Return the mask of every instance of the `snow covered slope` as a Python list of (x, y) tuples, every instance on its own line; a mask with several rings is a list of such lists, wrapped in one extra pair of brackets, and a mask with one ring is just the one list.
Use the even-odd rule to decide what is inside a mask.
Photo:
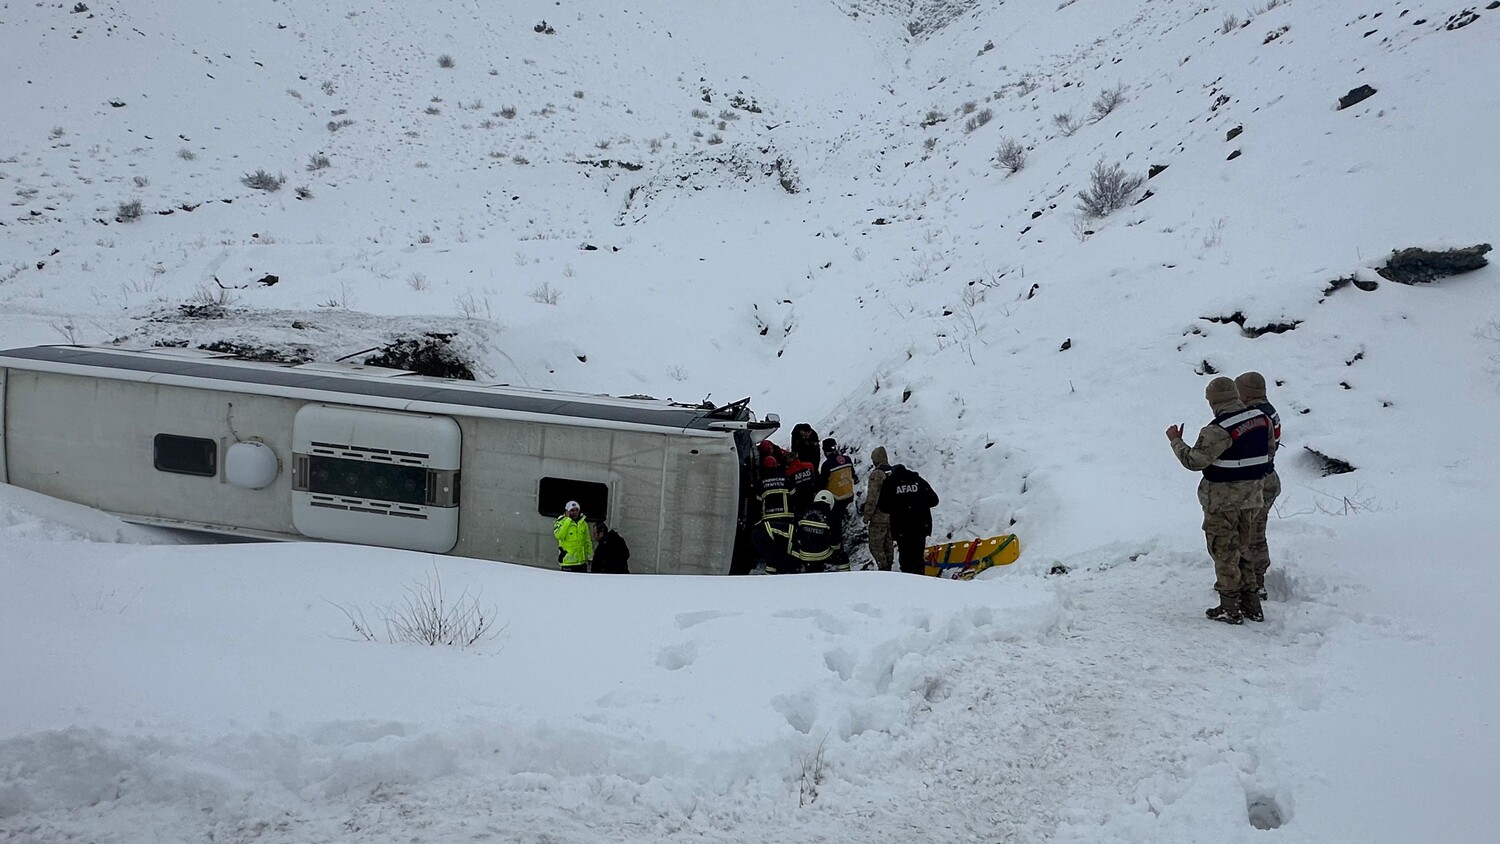
[[(971, 584), (922, 583), (876, 573), (770, 582), (559, 581), (549, 573), (336, 546), (190, 547), (3, 487), (0, 491), (0, 831), (18, 840), (452, 840), (927, 840), (1198, 841), (1279, 837), (1304, 841), (1487, 840), (1482, 787), (1500, 777), (1486, 705), (1500, 685), (1483, 643), (1495, 640), (1492, 420), (1500, 409), (1500, 292), (1494, 267), (1414, 287), (1375, 274), (1394, 249), (1494, 242), (1500, 9), (1418, 2), (1203, 4), (1180, 0), (1023, 2), (844, 0), (581, 2), (313, 4), (161, 0), (154, 3), (0, 4), (0, 347), (55, 342), (242, 343), (334, 359), (407, 332), (450, 331), (484, 376), (529, 386), (735, 400), (919, 468), (941, 493), (937, 532), (961, 538), (1015, 527), (1026, 548), (1018, 564)], [(1161, 430), (1204, 423), (1207, 375), (1264, 371), (1286, 424), (1269, 622), (1254, 629), (1203, 629), (1212, 573), (1201, 545), (1192, 477), (1172, 460)], [(494, 607), (506, 633), (462, 654), (350, 640), (345, 606), (385, 607), (432, 573)], [(1079, 212), (1094, 169), (1116, 165), (1144, 182), (1106, 217)], [(1358, 467), (1329, 478), (1309, 448)], [(1006, 141), (1026, 151), (1019, 170), (999, 163)], [(1364, 84), (1376, 93), (1344, 109), (1338, 100)]]

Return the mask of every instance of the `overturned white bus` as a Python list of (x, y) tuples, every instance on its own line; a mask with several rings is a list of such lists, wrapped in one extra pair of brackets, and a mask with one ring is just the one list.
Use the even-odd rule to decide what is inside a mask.
[(313, 539), (367, 544), (549, 567), (558, 559), (551, 526), (567, 500), (579, 500), (587, 516), (606, 520), (630, 542), (632, 572), (719, 575), (748, 568), (744, 539), (752, 513), (750, 491), (755, 443), (779, 427), (774, 415), (759, 422), (744, 401), (717, 407), (549, 391), (433, 378), (398, 370), (343, 363), (265, 363), (200, 350), (44, 346), (0, 351), (0, 481), (116, 514), (128, 521), (263, 539)]

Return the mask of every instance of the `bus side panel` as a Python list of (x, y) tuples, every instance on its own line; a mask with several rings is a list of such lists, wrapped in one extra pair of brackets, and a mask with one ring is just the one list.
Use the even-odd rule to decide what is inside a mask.
[(7, 368), (0, 367), (0, 483), (8, 483), (8, 478), (6, 452), (7, 448), (6, 441), (6, 432), (7, 422), (5, 410)]
[[(126, 515), (292, 534), (289, 479), (292, 421), (299, 402), (288, 399), (69, 375), (11, 370), (8, 380), (7, 420), (10, 482), (41, 493)], [(257, 490), (239, 488), (223, 481), (223, 455), (229, 443), (250, 438), (262, 439), (282, 461), (281, 473), (268, 487)], [(217, 443), (217, 473), (210, 477), (162, 471), (155, 467), (154, 439), (160, 434), (206, 439)]]
[(731, 438), (693, 437), (518, 421), (462, 418), (464, 450), (459, 543), (451, 553), (551, 568), (557, 566), (557, 545), (552, 533), (555, 516), (539, 513), (538, 489), (543, 478), (602, 484), (610, 491), (607, 513), (584, 513), (591, 521), (607, 520), (631, 548), (630, 570), (637, 573), (727, 573), (733, 540), (738, 471)]
[(673, 438), (665, 470), (665, 511), (673, 515), (665, 525), (661, 571), (681, 574), (720, 575), (729, 573), (736, 534), (740, 487), (740, 473), (736, 446), (731, 435), (720, 439)]

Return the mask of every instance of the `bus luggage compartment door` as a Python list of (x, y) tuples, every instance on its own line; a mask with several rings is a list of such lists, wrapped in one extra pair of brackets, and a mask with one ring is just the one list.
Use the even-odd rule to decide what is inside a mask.
[(440, 553), (453, 549), (458, 538), (461, 431), (457, 422), (449, 417), (318, 404), (302, 407), (295, 416), (293, 436), (293, 524), (300, 533), (313, 538)]

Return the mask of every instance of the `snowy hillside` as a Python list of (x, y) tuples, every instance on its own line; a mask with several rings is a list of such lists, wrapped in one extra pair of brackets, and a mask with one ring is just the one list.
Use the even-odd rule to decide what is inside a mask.
[[(1414, 286), (1377, 275), (1394, 250), (1494, 243), (1500, 103), (1496, 4), (1275, 2), (860, 0), (585, 2), (299, 4), (266, 0), (0, 4), (0, 198), (0, 344), (237, 345), (332, 360), (417, 332), (446, 333), (486, 380), (596, 392), (737, 400), (836, 437), (862, 459), (881, 444), (937, 486), (939, 535), (1021, 534), (1021, 561), (966, 585), (871, 573), (771, 579), (564, 579), (552, 572), (331, 545), (208, 546), (0, 486), (0, 836), (10, 840), (991, 841), (1485, 841), (1500, 744), (1492, 722), (1497, 472), (1490, 422), (1500, 410), (1500, 292), (1494, 267)], [(1264, 371), (1286, 426), (1267, 623), (1235, 630), (1203, 621), (1213, 581), (1190, 476), (1172, 459), (1162, 429), (1207, 422), (1206, 375)], [(386, 607), (431, 576), (491, 607), (503, 632), (464, 652), (356, 641), (344, 609)], [(1079, 210), (1094, 170), (1142, 179), (1103, 217)], [(1356, 468), (1330, 477), (1311, 449)]]

